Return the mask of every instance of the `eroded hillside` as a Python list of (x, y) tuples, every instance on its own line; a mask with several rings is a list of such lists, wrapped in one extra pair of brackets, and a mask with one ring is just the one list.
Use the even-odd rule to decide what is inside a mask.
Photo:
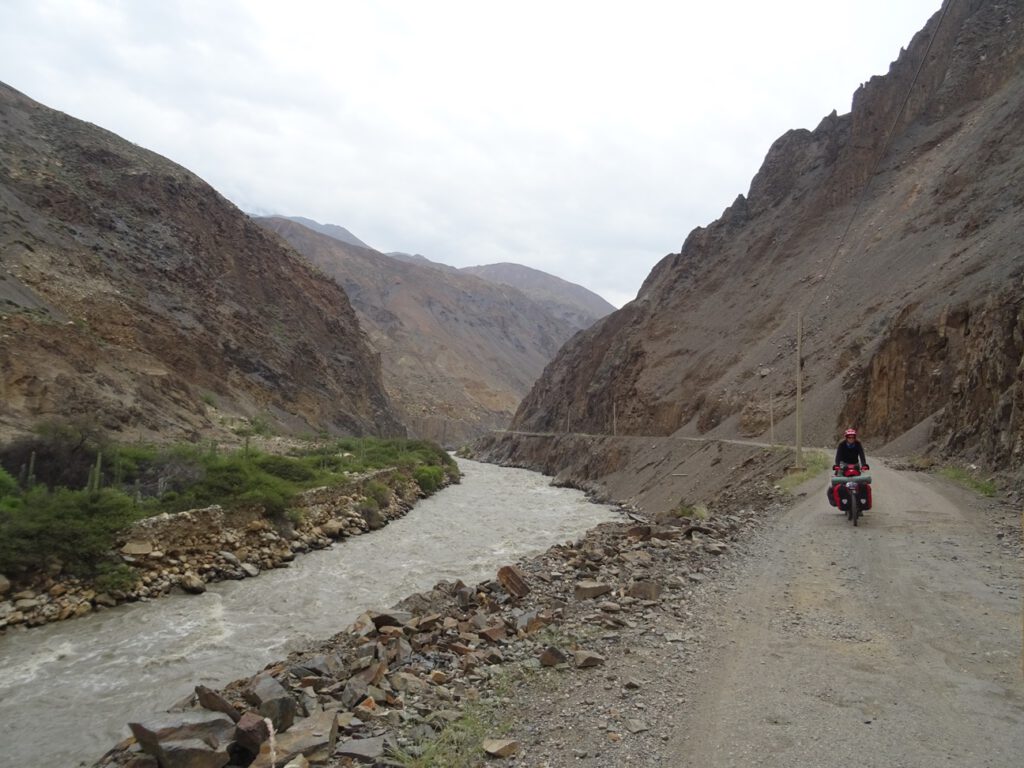
[(622, 433), (768, 437), (773, 419), (777, 439), (794, 438), (797, 316), (803, 316), (804, 439), (817, 444), (833, 443), (838, 427), (856, 423), (874, 449), (886, 442), (906, 452), (938, 447), (1003, 466), (1019, 461), (1024, 448), (1024, 143), (1024, 10), (1019, 3), (976, 0), (950, 3), (919, 32), (883, 77), (874, 77), (855, 92), (850, 114), (826, 116), (814, 130), (793, 130), (776, 140), (750, 187), (712, 225), (692, 231), (679, 253), (666, 256), (650, 274), (636, 300), (569, 342), (545, 372), (517, 413), (514, 427), (524, 430), (563, 430)]
[(344, 293), (188, 170), (99, 128), (50, 109), (0, 83), (0, 434), (10, 437), (49, 417), (85, 416), (126, 437), (181, 437), (224, 432), (238, 419), (259, 417), (286, 430), (392, 434), (403, 430), (381, 386), (379, 359), (370, 349)]

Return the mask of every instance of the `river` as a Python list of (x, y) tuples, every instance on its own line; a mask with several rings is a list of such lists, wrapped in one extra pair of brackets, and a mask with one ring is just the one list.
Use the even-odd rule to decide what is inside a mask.
[(365, 609), (385, 609), (412, 593), (427, 590), (439, 581), (460, 579), (471, 584), (493, 577), (498, 567), (549, 548), (619, 514), (613, 507), (589, 503), (580, 491), (550, 487), (548, 478), (537, 473), (460, 460), (464, 481), (420, 502), (408, 515), (380, 530), (295, 559), (289, 568), (268, 571), (257, 578), (211, 584), (204, 595), (175, 595), (149, 602), (126, 605), (78, 619), (0, 636), (0, 752), (3, 764), (23, 768), (53, 768), (90, 765), (128, 732), (126, 722), (159, 714), (201, 684), (216, 687), (255, 673), (269, 662), (341, 630)]

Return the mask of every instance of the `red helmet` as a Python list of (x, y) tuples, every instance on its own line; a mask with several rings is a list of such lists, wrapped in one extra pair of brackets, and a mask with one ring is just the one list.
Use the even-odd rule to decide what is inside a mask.
[(857, 437), (857, 432), (854, 428), (850, 428), (845, 431), (844, 436), (845, 437)]

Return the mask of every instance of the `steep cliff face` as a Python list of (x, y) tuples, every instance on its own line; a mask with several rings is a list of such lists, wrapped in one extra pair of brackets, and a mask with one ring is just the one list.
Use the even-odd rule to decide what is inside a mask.
[(371, 249), (356, 247), (282, 217), (258, 218), (260, 225), (280, 235), (305, 257), (345, 288), (374, 346), (382, 355), (385, 385), (404, 420), (415, 434), (449, 444), (463, 443), (488, 430), (505, 428), (524, 394), (561, 345), (578, 328), (514, 288), (492, 283), (455, 269), (441, 269), (422, 260), (394, 259)]
[(0, 432), (5, 437), (31, 428), (40, 418), (85, 415), (128, 437), (178, 437), (222, 432), (237, 418), (260, 416), (286, 430), (395, 434), (403, 429), (383, 392), (379, 361), (369, 347), (344, 293), (189, 171), (103, 130), (47, 108), (0, 83)]
[(801, 319), (806, 440), (831, 444), (840, 426), (860, 425), (872, 448), (910, 434), (900, 445), (912, 451), (938, 445), (1005, 465), (1024, 450), (1019, 411), (1021, 396), (1019, 330), (1024, 242), (1024, 132), (1024, 10), (1019, 3), (957, 0), (935, 15), (889, 69), (856, 91), (851, 114), (826, 116), (814, 130), (793, 130), (776, 140), (749, 188), (712, 225), (692, 231), (679, 253), (666, 256), (648, 277), (637, 299), (568, 343), (520, 407), (514, 425), (523, 430), (565, 429), (621, 433), (767, 436), (772, 424), (779, 439), (793, 439), (794, 429), (797, 318)]

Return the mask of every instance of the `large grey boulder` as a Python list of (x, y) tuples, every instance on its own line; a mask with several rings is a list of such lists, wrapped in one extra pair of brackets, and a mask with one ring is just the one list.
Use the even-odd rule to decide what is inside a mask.
[(231, 760), (226, 748), (234, 738), (235, 724), (229, 717), (222, 713), (198, 710), (191, 712), (186, 712), (162, 719), (128, 723), (129, 727), (143, 751), (156, 758), (161, 768), (221, 768)]
[(250, 703), (257, 708), (261, 716), (270, 718), (274, 726), (274, 731), (278, 733), (288, 730), (294, 722), (297, 710), (296, 703), (288, 691), (275, 678), (268, 674), (262, 674), (253, 679), (249, 687), (243, 694)]
[[(250, 768), (273, 768), (287, 763), (300, 755), (308, 758), (311, 763), (325, 762), (334, 752), (338, 729), (337, 712), (330, 711), (318, 714), (312, 717), (297, 721), (288, 732), (277, 734), (272, 751), (270, 742), (264, 742), (255, 761), (251, 764)], [(271, 759), (276, 757), (276, 762)]]

